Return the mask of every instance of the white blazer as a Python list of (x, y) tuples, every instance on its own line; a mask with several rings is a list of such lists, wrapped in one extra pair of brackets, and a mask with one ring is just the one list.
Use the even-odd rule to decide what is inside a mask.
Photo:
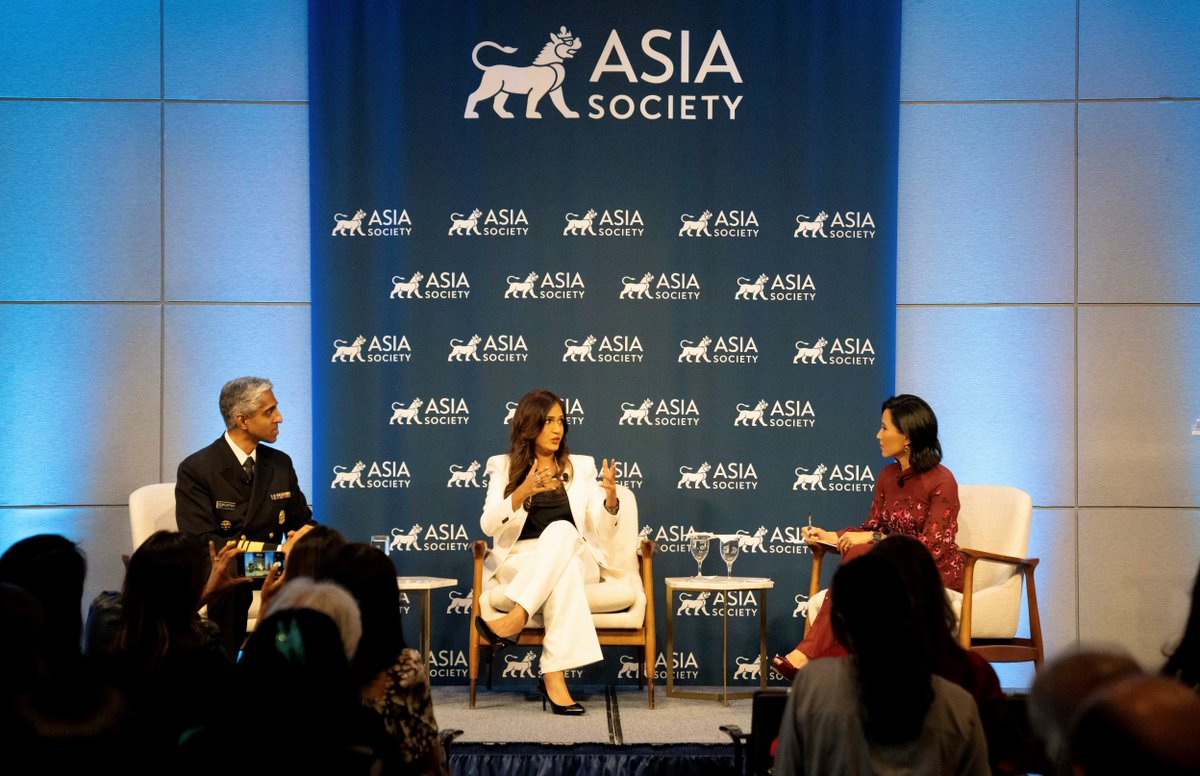
[[(608, 572), (603, 575), (612, 578), (615, 572), (607, 564), (607, 551), (616, 536), (620, 518), (620, 509), (615, 517), (604, 508), (606, 493), (597, 481), (598, 472), (593, 457), (573, 454), (569, 456), (573, 471), (566, 490), (574, 523), (597, 564)], [(488, 488), (480, 523), (483, 533), (493, 539), (492, 548), (484, 563), (484, 584), (487, 584), (511, 551), (519, 537), (528, 514), (521, 504), (514, 512), (510, 497), (503, 494), (509, 478), (508, 454), (489, 457), (487, 464)]]

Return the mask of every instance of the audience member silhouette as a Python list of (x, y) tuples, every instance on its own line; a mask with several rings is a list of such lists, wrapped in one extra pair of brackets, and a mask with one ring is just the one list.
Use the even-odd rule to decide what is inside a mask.
[(1176, 679), (1195, 690), (1200, 690), (1200, 572), (1198, 572), (1192, 589), (1191, 606), (1181, 639), (1175, 649), (1169, 656), (1162, 670), (1163, 674)]
[(379, 715), (390, 738), (390, 750), (384, 760), (398, 773), (446, 774), (447, 770), (435, 720), (427, 675), (419, 652), (406, 646), (403, 636), (395, 569), (388, 557), (378, 550), (366, 544), (349, 544), (337, 551), (323, 567), (323, 576), (347, 589), (358, 602), (362, 621), (362, 636), (354, 661), (354, 677), (362, 702)]
[(288, 581), (301, 578), (318, 579), (321, 566), (338, 550), (347, 544), (346, 539), (337, 531), (324, 525), (314, 524), (305, 528), (303, 533), (289, 543), (286, 553), (283, 573), (279, 576), (273, 569), (264, 582), (261, 593), (260, 614), (271, 608), (273, 599), (279, 591)]
[(81, 655), (81, 634), (82, 626), (81, 603), (87, 566), (85, 557), (76, 544), (63, 536), (51, 534), (41, 534), (22, 539), (11, 546), (0, 558), (0, 582), (7, 582), (24, 589), (40, 603), (45, 617), (47, 640), (46, 658), (51, 671), (76, 664)]
[(904, 772), (938, 774), (989, 774), (987, 743), (974, 699), (964, 689), (932, 673), (925, 637), (920, 636), (903, 578), (888, 561), (872, 552), (843, 563), (834, 575), (831, 618), (835, 636), (850, 654), (814, 660), (797, 674), (782, 721), (775, 769), (777, 773), (800, 774)]
[(261, 616), (265, 617), (276, 611), (294, 608), (307, 608), (322, 612), (331, 618), (337, 625), (347, 661), (352, 660), (357, 649), (362, 635), (361, 618), (357, 602), (344, 588), (331, 582), (318, 582), (306, 577), (292, 579), (271, 599), (270, 604)]
[(1072, 772), (1076, 776), (1126, 776), (1130, 774), (1153, 774), (1157, 776), (1182, 776), (1200, 773), (1200, 696), (1177, 682), (1162, 676), (1139, 676), (1120, 680), (1098, 690), (1083, 704), (1075, 718), (1070, 735), (1070, 757)]
[(1043, 745), (1047, 761), (1053, 764), (1058, 774), (1070, 774), (1070, 768), (1067, 759), (1067, 743), (1071, 722), (1082, 703), (1094, 692), (1121, 679), (1142, 674), (1139, 665), (1126, 653), (1113, 650), (1084, 649), (1060, 655), (1042, 667), (1036, 676), (1030, 690), (1027, 708), (1031, 726)]

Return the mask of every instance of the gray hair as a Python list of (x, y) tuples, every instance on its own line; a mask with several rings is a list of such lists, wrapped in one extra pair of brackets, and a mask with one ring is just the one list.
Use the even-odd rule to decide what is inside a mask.
[(259, 409), (262, 395), (274, 387), (269, 379), (251, 376), (243, 376), (231, 380), (224, 384), (220, 392), (219, 407), (228, 429), (234, 428), (237, 414), (252, 415)]
[(260, 621), (271, 614), (287, 609), (304, 608), (315, 610), (327, 615), (334, 621), (340, 634), (345, 654), (348, 660), (353, 658), (362, 635), (361, 615), (357, 602), (343, 587), (331, 582), (317, 582), (311, 579), (301, 577), (286, 582), (276, 595), (269, 602), (268, 611), (259, 615)]

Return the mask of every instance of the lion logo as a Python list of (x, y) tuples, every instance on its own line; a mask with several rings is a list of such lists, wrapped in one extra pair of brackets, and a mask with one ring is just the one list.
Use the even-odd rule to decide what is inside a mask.
[(563, 231), (563, 235), (581, 235), (588, 234), (596, 236), (593, 226), (593, 222), (597, 214), (594, 209), (589, 209), (581, 219), (576, 213), (567, 213), (565, 217), (567, 224)]
[(680, 604), (676, 613), (677, 616), (686, 615), (700, 615), (698, 614), (710, 615), (706, 605), (711, 594), (707, 591), (697, 593), (694, 597), (688, 598), (682, 592), (680, 595)]
[(802, 467), (798, 467), (793, 471), (796, 475), (796, 480), (792, 486), (792, 490), (827, 490), (823, 483), (823, 474), (827, 471), (827, 467), (822, 463), (816, 467), (812, 473), (808, 473), (808, 469)]
[(507, 276), (508, 287), (503, 296), (504, 299), (513, 298), (537, 298), (537, 294), (534, 287), (538, 276), (538, 272), (530, 272), (523, 280), (518, 276), (511, 275)]
[(648, 418), (650, 409), (653, 404), (652, 399), (646, 398), (639, 406), (635, 407), (626, 401), (621, 404), (622, 414), (617, 425), (652, 425)]
[(533, 672), (533, 664), (536, 654), (532, 651), (528, 651), (522, 659), (512, 654), (505, 656), (505, 667), (502, 672), (501, 677), (528, 678), (536, 678)]
[(418, 540), (420, 536), (421, 526), (418, 524), (414, 524), (408, 533), (401, 532), (399, 528), (391, 528), (392, 539), (390, 545), (390, 550), (421, 550)]
[(767, 425), (763, 419), (765, 409), (768, 405), (767, 400), (760, 400), (751, 410), (747, 404), (739, 403), (736, 405), (738, 413), (733, 425), (763, 426)]
[(679, 469), (681, 477), (677, 485), (678, 489), (689, 488), (693, 489), (700, 488), (711, 488), (707, 481), (707, 476), (711, 467), (708, 462), (704, 462), (699, 468), (693, 471), (688, 467), (682, 465)]
[(476, 477), (481, 464), (477, 461), (473, 461), (465, 470), (460, 465), (451, 465), (449, 468), (451, 475), (447, 483), (447, 487), (480, 487)]
[(622, 299), (629, 298), (638, 298), (647, 299), (651, 298), (649, 294), (649, 288), (654, 276), (653, 273), (645, 273), (639, 281), (629, 276), (622, 276), (623, 289), (618, 296)]
[(513, 420), (516, 407), (518, 406), (516, 402), (506, 402), (506, 414), (503, 421), (503, 424), (507, 425)]
[(764, 293), (764, 288), (769, 278), (767, 274), (760, 274), (756, 281), (750, 282), (748, 278), (740, 277), (737, 280), (739, 288), (735, 295), (734, 299), (745, 299), (749, 300), (754, 299), (766, 300), (767, 298)]
[(563, 340), (566, 350), (562, 358), (562, 362), (571, 361), (578, 361), (585, 360), (594, 362), (596, 359), (592, 352), (596, 339), (594, 335), (588, 335), (582, 344), (572, 339)]
[(473, 601), (473, 588), (464, 594), (459, 594), (458, 591), (450, 591), (448, 595), (450, 602), (446, 609), (446, 613), (469, 614)]
[(711, 341), (711, 337), (705, 336), (697, 343), (695, 344), (688, 340), (680, 340), (681, 352), (676, 363), (688, 362), (695, 363), (702, 361), (712, 363), (707, 351)]
[(824, 230), (824, 223), (828, 217), (827, 212), (821, 211), (815, 219), (809, 220), (807, 216), (802, 214), (797, 216), (796, 219), (798, 226), (793, 235), (794, 238), (801, 237), (826, 237)]
[(335, 347), (335, 352), (331, 359), (331, 362), (340, 362), (344, 363), (348, 359), (351, 361), (365, 362), (361, 352), (365, 340), (364, 336), (360, 335), (354, 339), (353, 344), (347, 344), (346, 340), (342, 339), (335, 339), (334, 343)]
[(677, 236), (685, 236), (698, 237), (702, 235), (707, 236), (712, 236), (708, 229), (708, 224), (712, 214), (710, 210), (705, 210), (698, 219), (689, 214), (683, 214), (680, 218), (682, 225)]
[(403, 277), (398, 275), (392, 277), (393, 287), (388, 299), (397, 298), (422, 298), (420, 291), (420, 283), (424, 276), (421, 272), (416, 272), (406, 281)]
[(477, 236), (482, 236), (478, 228), (478, 221), (482, 214), (480, 209), (474, 208), (469, 216), (464, 218), (463, 214), (459, 213), (452, 213), (452, 225), (448, 232), (448, 236), (453, 235), (468, 235), (473, 234)]
[(365, 487), (361, 481), (362, 475), (365, 465), (362, 461), (358, 461), (351, 470), (347, 471), (345, 466), (335, 465), (332, 470), (335, 475), (330, 487)]
[(424, 402), (419, 398), (414, 398), (406, 409), (400, 402), (393, 402), (391, 406), (393, 410), (393, 414), (389, 420), (389, 425), (395, 424), (397, 425), (422, 424), (419, 414), (419, 410)]
[(579, 114), (567, 106), (561, 88), (565, 79), (564, 61), (574, 57), (582, 45), (582, 41), (574, 36), (562, 25), (559, 32), (550, 34), (550, 39), (530, 66), (497, 65), (485, 66), (478, 60), (478, 52), (485, 47), (495, 48), (506, 54), (516, 53), (517, 48), (503, 46), (491, 41), (480, 42), (472, 51), (472, 61), (483, 73), (479, 87), (469, 95), (463, 118), (474, 119), (479, 117), (476, 106), (479, 101), (493, 99), (493, 110), (502, 118), (511, 119), (514, 115), (505, 109), (505, 102), (510, 94), (528, 95), (524, 117), (531, 119), (542, 118), (536, 107), (542, 98), (548, 95), (555, 108), (566, 118), (578, 118)]
[(451, 339), (450, 343), (452, 348), (447, 360), (450, 361), (480, 361), (477, 351), (481, 338), (478, 334), (471, 336), (470, 341), (465, 343), (461, 340), (457, 338)]
[(737, 532), (739, 548), (747, 552), (766, 552), (763, 545), (764, 538), (767, 532), (766, 526), (760, 526), (753, 536), (739, 529)]
[(339, 213), (335, 214), (335, 221), (336, 225), (330, 236), (366, 236), (361, 228), (361, 224), (366, 215), (364, 210), (358, 209), (353, 218), (348, 218), (345, 214)]
[(760, 654), (753, 659), (749, 660), (742, 656), (738, 656), (734, 659), (738, 666), (732, 677), (733, 680), (742, 679), (758, 680), (760, 677), (760, 672), (762, 661), (762, 656)]
[(793, 364), (800, 363), (808, 364), (817, 363), (827, 363), (823, 356), (823, 351), (828, 342), (823, 336), (817, 340), (814, 346), (808, 347), (809, 343), (802, 341), (795, 342), (796, 354), (793, 359)]

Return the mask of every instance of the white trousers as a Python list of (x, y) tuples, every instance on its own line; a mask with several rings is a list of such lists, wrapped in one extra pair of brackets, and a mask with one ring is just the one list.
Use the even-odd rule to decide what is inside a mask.
[(507, 586), (506, 597), (523, 607), (530, 616), (540, 611), (545, 631), (540, 668), (542, 673), (566, 670), (602, 660), (602, 654), (585, 593), (585, 584), (598, 582), (600, 570), (572, 522), (561, 520), (551, 523), (538, 539), (518, 541), (495, 574), (496, 583)]

